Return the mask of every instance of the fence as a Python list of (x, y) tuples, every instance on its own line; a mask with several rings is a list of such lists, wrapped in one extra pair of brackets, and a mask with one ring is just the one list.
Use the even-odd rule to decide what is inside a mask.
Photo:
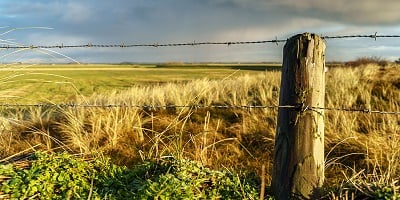
[(286, 105), (281, 106), (277, 105), (138, 105), (116, 104), (61, 104), (44, 103), (40, 104), (0, 104), (0, 108), (6, 108), (4, 109), (13, 108), (24, 108), (28, 107), (45, 108), (106, 108), (125, 108), (153, 110), (164, 109), (177, 109), (181, 108), (202, 109), (242, 109), (246, 110), (263, 109), (277, 109), (281, 108), (285, 109), (304, 110), (302, 111), (311, 110), (324, 110), (331, 111), (352, 112), (368, 114), (394, 115), (400, 115), (400, 111), (391, 111), (373, 110), (366, 108), (347, 108), (343, 107), (341, 108), (308, 106), (307, 107)]
[[(196, 41), (184, 43), (166, 43), (162, 44), (158, 43), (146, 44), (92, 44), (92, 43), (73, 45), (25, 45), (7, 41), (2, 41), (3, 44), (0, 43), (0, 49), (16, 49), (20, 50), (39, 49), (51, 49), (74, 48), (124, 48), (147, 47), (177, 47), (190, 46), (213, 45), (224, 45), (228, 46), (233, 45), (250, 45), (271, 43), (276, 44), (286, 42), (290, 39), (280, 39), (276, 38), (271, 40), (245, 41), (234, 41), (212, 42), (196, 42)], [(154, 109), (152, 110), (167, 108), (193, 108), (198, 109), (207, 108), (230, 109), (245, 109), (249, 110), (254, 109), (277, 109), (281, 108), (292, 109), (302, 109), (297, 106), (267, 105), (114, 105), (106, 105), (74, 104), (0, 104), (1, 108), (41, 107), (80, 108), (87, 108), (91, 107), (102, 108), (126, 108), (149, 109)], [(349, 112), (356, 112), (368, 114), (377, 114), (400, 115), (400, 111), (372, 110), (368, 108), (354, 108), (338, 107), (334, 108), (330, 107), (312, 107), (312, 106), (305, 109)], [(362, 38), (369, 38), (376, 41), (379, 38), (400, 38), (400, 35), (380, 35), (375, 32), (374, 34), (354, 35), (345, 35), (323, 36), (319, 36), (323, 41), (335, 39)]]
[(123, 104), (118, 105), (64, 104), (0, 104), (1, 108), (30, 107), (89, 108), (117, 108), (150, 109), (186, 108), (201, 109), (205, 108), (228, 109), (279, 109), (277, 131), (275, 145), (274, 167), (272, 185), (275, 194), (278, 199), (289, 199), (293, 195), (299, 195), (304, 198), (313, 198), (315, 190), (322, 186), (324, 178), (324, 110), (333, 110), (347, 112), (356, 112), (372, 114), (400, 115), (400, 111), (382, 111), (378, 110), (346, 108), (330, 108), (324, 106), (325, 84), (324, 77), (325, 57), (325, 40), (332, 39), (355, 38), (370, 38), (375, 40), (379, 38), (400, 38), (400, 35), (379, 35), (375, 34), (369, 35), (319, 36), (314, 34), (304, 33), (285, 40), (281, 39), (258, 41), (220, 42), (203, 42), (155, 44), (111, 44), (107, 45), (101, 44), (65, 45), (54, 45), (50, 46), (38, 45), (2, 45), (0, 49), (26, 49), (67, 48), (121, 48), (144, 47), (170, 47), (212, 45), (235, 45), (277, 43), (285, 42), (282, 72), (281, 89), (279, 105), (127, 105)]
[[(325, 43), (319, 36), (314, 34), (304, 33), (293, 37), (286, 42), (283, 52), (283, 58), (282, 75), (279, 102), (280, 105), (298, 105), (301, 109), (279, 109), (274, 152), (274, 164), (272, 178), (272, 187), (274, 194), (277, 199), (291, 199), (293, 195), (303, 198), (310, 199), (315, 199), (314, 195), (316, 189), (322, 187), (324, 180), (324, 110), (316, 109), (315, 107), (324, 107), (325, 91)], [(308, 109), (310, 107), (315, 109)]]
[[(235, 41), (213, 42), (196, 42), (196, 41), (184, 43), (167, 43), (163, 44), (159, 43), (145, 44), (127, 44), (123, 43), (119, 44), (93, 44), (91, 43), (75, 45), (68, 45), (64, 44), (56, 45), (26, 45), (15, 43), (8, 44), (9, 42), (5, 44), (0, 45), (0, 49), (51, 49), (74, 48), (122, 48), (145, 47), (174, 47), (191, 46), (214, 45), (223, 45), (227, 46), (236, 45), (247, 45), (258, 44), (275, 43), (273, 44), (283, 43), (288, 41), (288, 39), (280, 39), (276, 38), (272, 40), (247, 41)], [(325, 40), (334, 39), (359, 38), (370, 38), (375, 40), (375, 41), (379, 38), (400, 38), (400, 35), (378, 35), (376, 31), (375, 34), (367, 35), (347, 35), (325, 36), (321, 36), (321, 39)]]

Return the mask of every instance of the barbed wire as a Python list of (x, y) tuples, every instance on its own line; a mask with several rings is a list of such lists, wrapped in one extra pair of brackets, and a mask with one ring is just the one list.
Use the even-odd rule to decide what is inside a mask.
[(333, 36), (321, 36), (322, 39), (338, 39), (355, 38), (370, 38), (376, 40), (378, 39), (376, 38), (400, 38), (400, 35), (377, 35), (377, 32), (374, 33), (376, 34), (366, 35), (349, 35)]
[[(175, 47), (190, 46), (213, 45), (224, 45), (228, 46), (235, 45), (244, 45), (259, 44), (274, 43), (278, 45), (280, 43), (285, 42), (289, 39), (280, 39), (276, 38), (272, 40), (245, 41), (235, 41), (213, 42), (196, 42), (196, 41), (184, 43), (157, 43), (139, 44), (124, 44), (126, 43), (118, 44), (93, 44), (91, 43), (75, 45), (64, 45), (63, 43), (59, 45), (28, 45), (10, 44), (6, 44), (0, 45), (0, 49), (49, 49), (60, 48), (58, 49), (67, 48), (121, 48), (144, 47)], [(321, 36), (321, 38), (325, 40), (331, 39), (366, 38), (371, 38), (375, 40), (378, 38), (400, 38), (400, 35), (378, 35), (377, 32), (375, 34), (367, 35), (349, 35), (327, 36)]]
[(53, 107), (64, 108), (126, 108), (149, 109), (176, 109), (181, 108), (204, 109), (208, 109), (212, 108), (221, 109), (263, 109), (270, 108), (268, 109), (281, 108), (298, 108), (298, 106), (281, 106), (271, 105), (267, 106), (259, 105), (171, 105), (139, 105), (117, 104), (104, 104), (106, 105), (98, 104), (0, 104), (0, 108), (11, 108), (26, 107), (49, 108)]
[(373, 110), (365, 108), (350, 108), (318, 107), (314, 107), (298, 105), (297, 106), (289, 105), (225, 105), (139, 105), (117, 104), (104, 104), (106, 105), (98, 104), (0, 104), (0, 108), (6, 109), (15, 108), (29, 107), (38, 108), (75, 108), (73, 109), (82, 108), (100, 108), (104, 109), (113, 108), (128, 108), (149, 110), (170, 109), (180, 109), (184, 108), (195, 109), (242, 109), (246, 110), (259, 109), (292, 109), (304, 112), (308, 110), (317, 111), (321, 110), (332, 111), (351, 112), (355, 112), (369, 114), (397, 115), (400, 115), (400, 111), (389, 111)]
[(212, 45), (226, 45), (228, 46), (233, 45), (256, 44), (275, 43), (277, 44), (281, 42), (285, 42), (287, 40), (262, 40), (260, 41), (244, 41), (212, 42), (195, 42), (197, 41), (186, 43), (168, 43), (162, 44), (158, 43), (146, 44), (123, 44), (125, 43), (119, 44), (92, 44), (92, 43), (76, 45), (63, 45), (65, 44), (57, 45), (31, 45), (27, 46), (23, 45), (4, 45), (0, 46), (0, 49), (42, 49), (61, 48), (59, 49), (66, 48), (120, 48), (143, 47), (170, 47), (189, 46)]

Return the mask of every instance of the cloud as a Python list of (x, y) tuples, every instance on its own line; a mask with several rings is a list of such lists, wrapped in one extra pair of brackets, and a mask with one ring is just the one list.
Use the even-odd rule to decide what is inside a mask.
[(17, 3), (13, 2), (5, 3), (3, 9), (4, 14), (8, 16), (18, 17), (22, 19), (26, 19), (30, 18), (32, 22), (38, 23), (40, 21), (34, 21), (37, 19), (48, 21), (55, 21), (61, 19), (67, 22), (81, 23), (86, 21), (92, 17), (92, 10), (93, 4), (88, 4), (89, 1), (67, 1), (63, 2), (57, 1), (47, 1), (45, 0), (33, 1), (22, 0)]
[(57, 6), (60, 13), (62, 13), (62, 19), (68, 22), (81, 23), (87, 22), (90, 18), (94, 18), (91, 7), (85, 3), (69, 2), (65, 5), (65, 8), (61, 8)]
[[(112, 1), (104, 0), (66, 0), (62, 1), (46, 0), (5, 0), (0, 2), (0, 26), (21, 27), (42, 26), (54, 28), (54, 30), (23, 30), (10, 33), (6, 37), (25, 44), (46, 44), (50, 45), (67, 44), (84, 44), (88, 43), (99, 44), (162, 43), (216, 41), (241, 41), (266, 40), (278, 38), (283, 39), (301, 32), (313, 32), (325, 35), (362, 34), (395, 34), (400, 31), (398, 23), (400, 19), (400, 0), (337, 0), (333, 1), (321, 0), (168, 0), (116, 0)], [(84, 62), (108, 61), (160, 61), (172, 59), (178, 59), (190, 61), (213, 60), (264, 60), (279, 58), (281, 50), (274, 48), (269, 45), (232, 47), (226, 48), (211, 47), (203, 48), (162, 48), (106, 49), (63, 49), (59, 51)], [(331, 48), (347, 42), (338, 40), (327, 43)], [(335, 57), (343, 56), (339, 50)], [(360, 43), (354, 42), (355, 47)], [(350, 51), (346, 56), (351, 57)]]
[(390, 25), (397, 24), (400, 19), (400, 1), (396, 0), (383, 0), (379, 1), (375, 0), (298, 0), (271, 0), (267, 1), (261, 0), (210, 0), (216, 4), (226, 4), (230, 3), (245, 9), (262, 10), (266, 11), (277, 10), (288, 15), (302, 17), (309, 17), (323, 19), (329, 21), (334, 21), (347, 24), (366, 25)]
[(321, 1), (315, 0), (308, 0), (310, 1), (301, 0), (293, 2), (287, 0), (283, 2), (284, 6), (288, 8), (302, 13), (302, 14), (314, 17), (320, 17), (329, 20), (336, 20), (344, 23), (364, 25), (388, 25), (397, 24), (400, 19), (400, 2), (397, 0), (384, 0), (380, 1), (372, 0), (341, 0), (329, 1), (325, 0)]

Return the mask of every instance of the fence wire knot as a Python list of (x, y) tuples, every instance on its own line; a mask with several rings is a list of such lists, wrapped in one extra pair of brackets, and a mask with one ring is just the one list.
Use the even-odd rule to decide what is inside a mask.
[(363, 109), (363, 112), (366, 113), (370, 114), (371, 112), (371, 110), (369, 109)]
[(372, 37), (376, 42), (377, 38), (377, 33), (376, 31), (374, 35), (371, 35), (371, 39)]

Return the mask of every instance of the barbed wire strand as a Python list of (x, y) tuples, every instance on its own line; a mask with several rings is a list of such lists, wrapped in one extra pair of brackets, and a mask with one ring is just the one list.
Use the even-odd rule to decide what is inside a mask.
[(116, 104), (101, 105), (99, 104), (0, 104), (0, 108), (7, 108), (5, 109), (26, 107), (45, 108), (101, 108), (105, 109), (110, 108), (131, 108), (152, 110), (165, 109), (177, 109), (181, 108), (200, 109), (244, 109), (248, 110), (257, 109), (280, 109), (278, 108), (287, 109), (293, 109), (301, 111), (313, 110), (314, 111), (322, 110), (331, 111), (354, 112), (369, 114), (399, 115), (400, 115), (400, 111), (386, 111), (374, 110), (363, 108), (344, 108), (322, 107), (308, 107), (288, 105), (280, 105), (282, 106), (274, 105), (138, 105)]
[[(196, 41), (185, 43), (166, 43), (162, 44), (158, 43), (140, 44), (124, 44), (126, 43), (118, 44), (93, 44), (91, 43), (75, 45), (64, 45), (63, 43), (59, 45), (22, 45), (14, 44), (0, 45), (0, 49), (45, 49), (60, 48), (58, 49), (67, 48), (121, 48), (144, 47), (176, 47), (189, 46), (212, 45), (225, 45), (229, 46), (234, 45), (245, 45), (258, 44), (273, 43), (277, 44), (285, 42), (289, 39), (276, 39), (278, 38), (271, 40), (245, 41), (235, 41), (213, 42), (196, 42)], [(369, 35), (349, 35), (327, 36), (321, 36), (321, 38), (325, 40), (329, 39), (364, 38), (371, 38), (375, 40), (378, 38), (400, 38), (400, 35), (378, 35), (377, 33)]]

